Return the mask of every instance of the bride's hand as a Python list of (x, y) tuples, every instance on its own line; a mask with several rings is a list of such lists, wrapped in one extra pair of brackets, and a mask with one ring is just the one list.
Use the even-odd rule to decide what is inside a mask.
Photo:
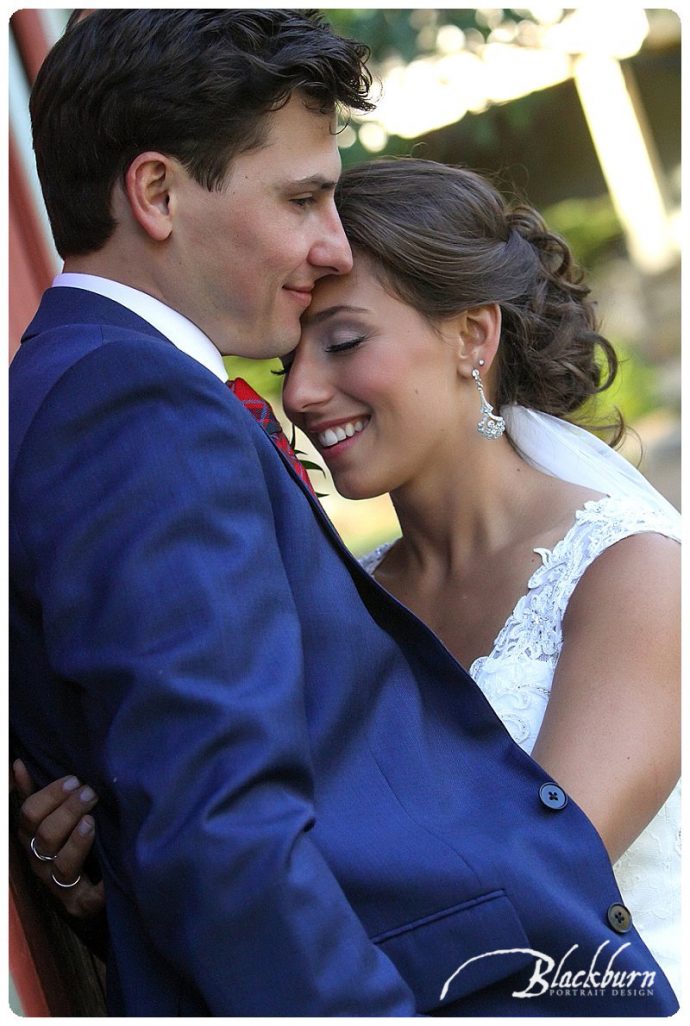
[[(88, 814), (99, 800), (92, 789), (83, 785), (73, 776), (62, 777), (38, 791), (24, 763), (17, 759), (12, 765), (14, 785), (23, 802), (19, 816), (18, 835), (23, 849), (27, 852), (32, 872), (40, 879), (69, 915), (82, 919), (88, 919), (100, 914), (104, 905), (103, 882), (93, 883), (84, 872), (84, 864), (95, 839), (95, 823), (93, 817)], [(67, 884), (80, 878), (74, 887), (60, 887), (54, 882), (53, 873), (57, 880)], [(52, 858), (41, 860), (35, 853)]]

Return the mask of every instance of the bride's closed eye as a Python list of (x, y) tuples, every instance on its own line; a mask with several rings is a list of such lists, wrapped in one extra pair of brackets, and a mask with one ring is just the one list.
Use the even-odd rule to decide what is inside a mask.
[(338, 353), (347, 351), (355, 348), (365, 341), (367, 337), (366, 335), (361, 335), (344, 341), (342, 342), (332, 343), (325, 348), (326, 353)]
[[(352, 350), (367, 340), (368, 336), (365, 334), (354, 337), (345, 339), (340, 342), (333, 342), (323, 348), (325, 352), (331, 354), (337, 354)], [(291, 355), (284, 358), (280, 369), (272, 369), (271, 374), (278, 376), (286, 376), (289, 372), (293, 362), (294, 357)]]

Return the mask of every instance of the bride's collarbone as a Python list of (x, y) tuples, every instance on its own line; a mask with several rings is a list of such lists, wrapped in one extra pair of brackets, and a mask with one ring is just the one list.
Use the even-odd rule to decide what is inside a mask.
[(478, 657), (488, 655), (498, 634), (527, 590), (530, 577), (542, 561), (532, 550), (510, 560), (499, 561), (496, 566), (481, 562), (465, 569), (462, 573), (448, 573), (443, 580), (438, 575), (435, 580), (403, 574), (381, 574), (380, 583), (430, 627), (460, 663), (468, 667)]

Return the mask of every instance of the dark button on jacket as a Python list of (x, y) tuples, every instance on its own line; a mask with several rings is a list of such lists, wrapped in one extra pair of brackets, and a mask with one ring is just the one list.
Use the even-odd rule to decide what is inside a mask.
[(617, 903), (613, 903), (609, 908), (607, 912), (607, 919), (610, 926), (618, 933), (625, 933), (629, 931), (632, 925), (632, 916), (629, 910), (623, 904)]
[(560, 810), (564, 808), (568, 802), (568, 798), (563, 789), (553, 782), (547, 782), (540, 787), (539, 796), (542, 804), (548, 808), (555, 810)]

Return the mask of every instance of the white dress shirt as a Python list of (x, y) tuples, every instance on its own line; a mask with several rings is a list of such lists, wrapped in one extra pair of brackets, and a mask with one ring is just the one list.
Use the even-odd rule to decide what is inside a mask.
[(71, 287), (93, 292), (117, 302), (146, 321), (172, 342), (178, 349), (200, 363), (225, 383), (228, 377), (221, 355), (213, 343), (199, 328), (180, 313), (153, 297), (137, 289), (103, 277), (82, 273), (63, 273), (57, 275), (52, 283), (52, 287)]

